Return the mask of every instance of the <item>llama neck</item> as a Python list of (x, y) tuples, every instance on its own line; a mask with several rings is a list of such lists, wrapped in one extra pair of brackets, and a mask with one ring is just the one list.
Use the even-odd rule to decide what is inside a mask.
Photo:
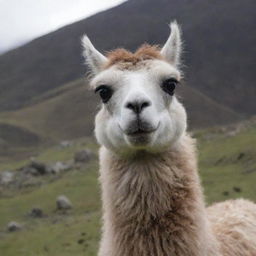
[(100, 255), (113, 256), (146, 256), (150, 255), (157, 256), (177, 256), (188, 255), (193, 256), (218, 255), (212, 252), (214, 245), (205, 245), (205, 239), (208, 239), (211, 234), (205, 212), (204, 203), (197, 171), (196, 157), (195, 156), (193, 142), (190, 137), (184, 136), (176, 147), (158, 155), (142, 154), (126, 160), (120, 158), (104, 148), (101, 149), (101, 180), (103, 195), (104, 221), (104, 230)]

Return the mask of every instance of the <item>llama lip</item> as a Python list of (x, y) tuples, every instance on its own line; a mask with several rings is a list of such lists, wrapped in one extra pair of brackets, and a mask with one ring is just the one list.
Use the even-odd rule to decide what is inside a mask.
[(149, 134), (153, 132), (154, 131), (156, 130), (147, 131), (149, 130), (143, 130), (139, 128), (140, 129), (135, 130), (137, 131), (130, 132), (126, 132), (127, 135), (132, 136), (137, 136)]
[(119, 126), (123, 133), (129, 136), (137, 137), (138, 136), (145, 136), (150, 134), (156, 131), (158, 128), (160, 124), (160, 123), (155, 127), (146, 123), (143, 123), (137, 122), (132, 124), (126, 129), (122, 129), (122, 128), (119, 124)]

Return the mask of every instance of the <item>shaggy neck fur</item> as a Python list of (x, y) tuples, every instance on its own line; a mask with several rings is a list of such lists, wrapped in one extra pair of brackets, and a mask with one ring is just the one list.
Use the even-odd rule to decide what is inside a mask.
[[(151, 155), (143, 152), (128, 159), (122, 159), (102, 146), (100, 153), (100, 162), (105, 164), (101, 166), (101, 175), (100, 179), (102, 187), (103, 197), (104, 218), (103, 237), (99, 256), (106, 256), (200, 256), (219, 255), (216, 240), (212, 236), (209, 224), (206, 216), (204, 203), (197, 171), (197, 166), (193, 140), (187, 136), (183, 136), (175, 147), (163, 153)], [(212, 241), (207, 243), (204, 241)]]

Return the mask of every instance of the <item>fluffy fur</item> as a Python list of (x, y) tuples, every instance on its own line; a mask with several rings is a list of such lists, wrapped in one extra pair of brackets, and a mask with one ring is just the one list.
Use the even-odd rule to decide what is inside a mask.
[(102, 187), (102, 194), (104, 214), (103, 219), (103, 234), (99, 256), (188, 256), (256, 256), (256, 205), (248, 200), (232, 200), (216, 204), (206, 209), (198, 175), (194, 142), (188, 135), (184, 135), (175, 147), (161, 154), (153, 154), (141, 153), (129, 159), (124, 160), (102, 146), (100, 152), (100, 180)]
[[(92, 88), (111, 88), (111, 97), (102, 107), (97, 115), (95, 133), (98, 141), (102, 146), (100, 150), (100, 181), (102, 188), (103, 212), (103, 228), (99, 256), (256, 256), (256, 205), (246, 200), (232, 200), (214, 205), (206, 209), (197, 169), (197, 160), (195, 142), (186, 132), (186, 113), (184, 108), (174, 95), (166, 93), (163, 89), (163, 81), (174, 80), (179, 81), (181, 76), (178, 67), (180, 62), (181, 44), (179, 28), (176, 23), (171, 23), (172, 31), (166, 43), (160, 51), (153, 47), (145, 46), (133, 54), (124, 50), (118, 50), (105, 57), (94, 48), (87, 37), (84, 39), (85, 53), (88, 63), (96, 74), (91, 83)], [(135, 105), (141, 107), (141, 112), (135, 112), (131, 106)], [(102, 91), (103, 96), (108, 92)]]
[(170, 256), (175, 255), (206, 256), (215, 256), (219, 255), (217, 242), (211, 234), (211, 229), (207, 220), (195, 161), (193, 141), (190, 137), (184, 136), (175, 148), (160, 154), (149, 154), (141, 152), (128, 160), (124, 160), (103, 147), (100, 152), (100, 158), (101, 168), (100, 168), (104, 214), (104, 219), (103, 236), (99, 256)]
[(215, 204), (207, 208), (208, 218), (212, 224), (213, 232), (219, 242), (221, 249), (221, 256), (252, 256), (256, 255), (256, 205), (252, 202), (242, 199), (237, 200), (230, 200), (223, 202)]

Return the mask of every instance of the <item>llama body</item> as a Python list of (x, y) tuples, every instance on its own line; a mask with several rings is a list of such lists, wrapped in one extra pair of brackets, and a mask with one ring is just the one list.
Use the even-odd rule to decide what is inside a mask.
[(101, 164), (100, 175), (104, 213), (103, 235), (100, 249), (99, 256), (128, 256), (132, 255), (149, 256), (186, 256), (254, 256), (256, 252), (256, 205), (246, 200), (231, 200), (216, 204), (206, 209), (197, 172), (197, 165), (195, 161), (195, 154), (194, 143), (190, 137), (184, 136), (184, 144), (161, 155), (142, 154), (129, 161), (124, 161), (102, 146), (100, 153), (100, 160)]
[(172, 32), (164, 47), (160, 50), (154, 47), (144, 46), (133, 54), (124, 50), (117, 50), (111, 53), (106, 57), (96, 50), (86, 36), (83, 40), (87, 61), (95, 76), (91, 82), (91, 86), (100, 94), (103, 104), (96, 118), (96, 126), (95, 131), (98, 142), (102, 145), (100, 152), (100, 180), (102, 188), (103, 210), (103, 232), (98, 256), (256, 256), (256, 205), (246, 200), (229, 201), (214, 205), (206, 210), (197, 170), (197, 160), (194, 140), (186, 132), (186, 113), (182, 105), (175, 97), (174, 91), (181, 77), (178, 67), (181, 49), (180, 33), (177, 24), (171, 24)]

